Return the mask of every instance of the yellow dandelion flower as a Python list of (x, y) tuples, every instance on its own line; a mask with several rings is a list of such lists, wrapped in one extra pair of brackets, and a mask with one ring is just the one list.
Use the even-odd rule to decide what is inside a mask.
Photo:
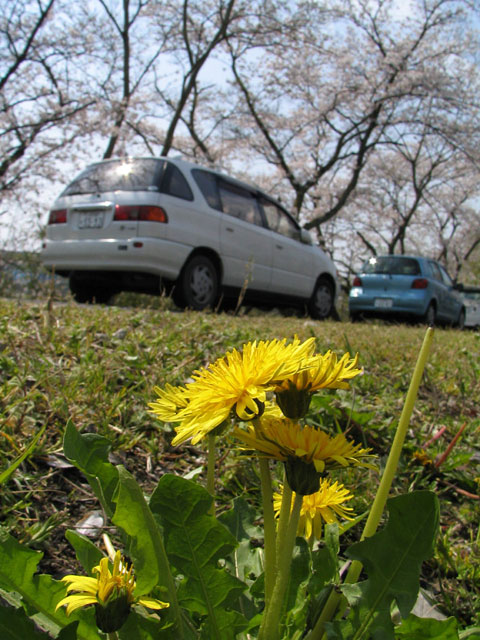
[[(353, 520), (353, 509), (343, 504), (352, 499), (353, 495), (343, 485), (336, 482), (332, 483), (327, 479), (321, 479), (319, 491), (303, 497), (297, 534), (304, 537), (308, 540), (321, 539), (323, 522), (329, 524), (338, 521), (338, 517), (348, 520)], [(277, 517), (279, 516), (283, 494), (283, 487), (281, 487), (280, 493), (274, 493), (274, 510)]]
[(254, 450), (264, 457), (279, 460), (285, 462), (286, 477), (292, 490), (302, 495), (308, 495), (318, 491), (321, 474), (331, 469), (352, 466), (373, 467), (368, 461), (371, 456), (370, 449), (366, 449), (347, 440), (343, 434), (331, 436), (321, 430), (308, 425), (304, 426), (285, 418), (281, 419), (269, 416), (265, 416), (246, 429), (238, 428), (234, 429), (234, 436), (242, 442), (241, 449)]
[(418, 450), (413, 453), (413, 457), (421, 464), (426, 467), (429, 466), (433, 466), (434, 464), (433, 460), (429, 457), (425, 451), (421, 450)]
[(349, 353), (345, 353), (339, 361), (335, 353), (329, 351), (323, 355), (319, 354), (309, 358), (303, 363), (303, 367), (293, 375), (284, 380), (275, 387), (276, 399), (285, 416), (292, 419), (297, 419), (305, 416), (308, 410), (312, 394), (321, 389), (345, 389), (349, 388), (348, 380), (362, 373), (361, 369), (357, 368), (358, 354), (351, 359)]
[[(262, 414), (267, 392), (274, 390), (274, 385), (297, 371), (304, 360), (312, 356), (314, 345), (314, 337), (302, 342), (296, 337), (291, 343), (287, 344), (286, 339), (245, 343), (241, 351), (234, 349), (208, 367), (196, 371), (192, 374), (193, 382), (186, 384), (185, 391), (176, 395), (170, 387), (164, 394), (160, 394), (160, 402), (150, 404), (151, 411), (161, 418), (167, 416), (169, 421), (180, 423), (176, 427), (177, 434), (171, 444), (177, 445), (191, 438), (194, 445), (211, 431), (226, 421), (233, 409), (240, 420), (249, 420)], [(180, 400), (187, 403), (180, 407)]]
[(107, 556), (101, 559), (99, 565), (92, 569), (92, 573), (97, 574), (97, 577), (69, 575), (63, 577), (61, 581), (67, 584), (67, 593), (76, 592), (65, 597), (57, 604), (56, 609), (66, 604), (66, 612), (67, 616), (78, 608), (90, 605), (95, 605), (97, 626), (106, 633), (118, 630), (126, 620), (133, 604), (140, 604), (148, 608), (158, 610), (168, 607), (169, 604), (153, 598), (143, 596), (134, 597), (135, 581), (132, 564), (128, 569), (118, 550), (114, 557), (112, 571)]
[(188, 404), (187, 390), (181, 386), (175, 387), (167, 383), (164, 390), (157, 386), (153, 388), (158, 397), (156, 401), (148, 404), (152, 411), (151, 412), (164, 422), (169, 422), (174, 421), (179, 410), (185, 408)]
[(347, 440), (343, 434), (331, 436), (321, 430), (309, 425), (303, 426), (286, 418), (282, 419), (266, 416), (257, 422), (255, 426), (249, 425), (247, 429), (239, 428), (234, 429), (234, 436), (244, 444), (243, 449), (253, 449), (270, 458), (285, 461), (289, 458), (298, 458), (308, 464), (313, 464), (318, 472), (322, 472), (327, 469), (351, 466), (372, 466), (365, 460), (371, 458), (370, 449), (366, 449)]

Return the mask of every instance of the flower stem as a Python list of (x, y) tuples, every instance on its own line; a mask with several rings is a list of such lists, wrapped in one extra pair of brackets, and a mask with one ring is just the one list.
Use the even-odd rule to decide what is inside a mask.
[(302, 495), (296, 494), (288, 525), (283, 547), (278, 558), (277, 575), (270, 603), (270, 605), (266, 608), (259, 633), (258, 640), (279, 640), (280, 636), (280, 624), (285, 595), (289, 580), (289, 575), (295, 541), (303, 498)]
[[(386, 464), (378, 489), (362, 534), (361, 539), (374, 535), (381, 519), (391, 486), (393, 482), (415, 402), (433, 340), (434, 330), (428, 327), (411, 380), (394, 439)], [(347, 583), (357, 582), (362, 568), (360, 561), (353, 561), (345, 579)]]
[[(395, 474), (411, 416), (433, 340), (434, 332), (433, 328), (428, 328), (417, 360), (398, 425), (395, 436), (379, 486), (360, 540), (374, 535), (381, 519), (388, 496)], [(332, 619), (342, 599), (342, 595), (333, 589), (323, 610), (311, 632), (307, 635), (306, 640), (319, 640), (324, 638), (324, 623)], [(351, 564), (345, 579), (345, 583), (354, 583), (358, 581), (362, 568), (362, 564), (355, 560)], [(340, 609), (340, 616), (345, 609), (345, 602)]]
[(276, 550), (277, 563), (281, 555), (285, 542), (285, 537), (286, 535), (291, 512), (292, 491), (287, 481), (286, 483), (285, 481), (283, 489), (282, 501), (281, 505), (277, 531)]
[(261, 483), (264, 524), (264, 553), (265, 599), (265, 607), (268, 607), (275, 582), (276, 574), (276, 538), (271, 477), (268, 460), (263, 458), (259, 458), (260, 475)]
[(207, 472), (207, 490), (213, 498), (212, 506), (210, 507), (210, 511), (211, 515), (215, 516), (215, 469), (216, 447), (216, 436), (210, 433), (208, 435), (208, 449)]
[(118, 640), (118, 636), (117, 632), (109, 632), (107, 635), (108, 640)]

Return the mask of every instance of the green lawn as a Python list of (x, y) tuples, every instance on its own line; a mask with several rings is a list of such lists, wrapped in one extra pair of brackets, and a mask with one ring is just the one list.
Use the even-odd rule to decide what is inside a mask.
[[(160, 424), (147, 412), (147, 403), (155, 398), (154, 385), (184, 384), (194, 370), (251, 340), (316, 336), (317, 351), (358, 352), (365, 374), (355, 379), (351, 391), (337, 391), (330, 411), (318, 395), (315, 409), (326, 414), (325, 419), (374, 449), (381, 465), (385, 461), (425, 331), (422, 327), (376, 323), (318, 322), (305, 318), (286, 318), (274, 313), (234, 316), (145, 308), (36, 303), (0, 299), (0, 473), (13, 463), (43, 426), (45, 431), (33, 451), (2, 487), (1, 526), (23, 541), (45, 552), (42, 568), (58, 575), (70, 570), (74, 557), (64, 537), (65, 530), (97, 506), (80, 474), (62, 464), (62, 434), (69, 419), (79, 431), (94, 431), (112, 440), (114, 461), (123, 463), (147, 489), (167, 470), (182, 474), (199, 470), (205, 460), (201, 446), (171, 448), (172, 428)], [(480, 473), (479, 418), (480, 396), (480, 334), (470, 331), (436, 329), (431, 353), (412, 419), (393, 493), (415, 489), (433, 489), (441, 500), (441, 528), (434, 557), (423, 568), (423, 582), (448, 615), (455, 615), (462, 626), (480, 624)], [(240, 461), (229, 458), (227, 447), (220, 451), (221, 476), (220, 501), (226, 504), (238, 490), (253, 503), (258, 499), (257, 479)], [(355, 494), (355, 512), (367, 510), (378, 480), (376, 472), (367, 472), (350, 488)], [(462, 427), (463, 433), (449, 450), (449, 446)], [(350, 542), (361, 529), (349, 531)], [(341, 478), (347, 485), (350, 475)]]

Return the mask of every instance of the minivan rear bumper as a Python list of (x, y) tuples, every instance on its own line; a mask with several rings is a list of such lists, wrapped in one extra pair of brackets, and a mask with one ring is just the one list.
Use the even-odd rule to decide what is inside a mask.
[(175, 280), (193, 247), (162, 239), (142, 238), (131, 238), (126, 240), (107, 239), (93, 240), (46, 240), (41, 256), (42, 263), (46, 268), (53, 269), (58, 272), (83, 271), (132, 271), (150, 273), (169, 280)]

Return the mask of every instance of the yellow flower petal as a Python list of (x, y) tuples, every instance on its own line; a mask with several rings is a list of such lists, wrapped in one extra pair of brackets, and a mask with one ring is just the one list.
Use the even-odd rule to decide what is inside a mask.
[(92, 594), (96, 594), (97, 590), (97, 579), (95, 578), (84, 576), (69, 575), (62, 578), (62, 582), (71, 582), (67, 587), (67, 592), (74, 591), (83, 591)]
[(73, 611), (81, 607), (86, 606), (97, 603), (97, 598), (91, 595), (77, 594), (75, 595), (70, 595), (62, 599), (56, 606), (56, 610), (63, 605), (67, 605), (66, 612), (67, 617)]
[(300, 457), (299, 458), (306, 456), (308, 454), (307, 450), (300, 448), (296, 448), (294, 452), (296, 457)]
[(147, 597), (142, 596), (142, 597), (138, 599), (138, 603), (148, 608), (158, 610), (170, 607), (169, 603), (163, 602), (159, 600)]
[(337, 360), (337, 355), (329, 350), (324, 355), (318, 354), (306, 359), (303, 363), (303, 368), (284, 380), (275, 387), (275, 392), (280, 393), (295, 388), (299, 391), (307, 391), (314, 392), (324, 388), (336, 389), (340, 388), (345, 389), (349, 388), (348, 380), (362, 373), (362, 369), (357, 368), (358, 354), (352, 359), (349, 353), (345, 353), (340, 360)]

